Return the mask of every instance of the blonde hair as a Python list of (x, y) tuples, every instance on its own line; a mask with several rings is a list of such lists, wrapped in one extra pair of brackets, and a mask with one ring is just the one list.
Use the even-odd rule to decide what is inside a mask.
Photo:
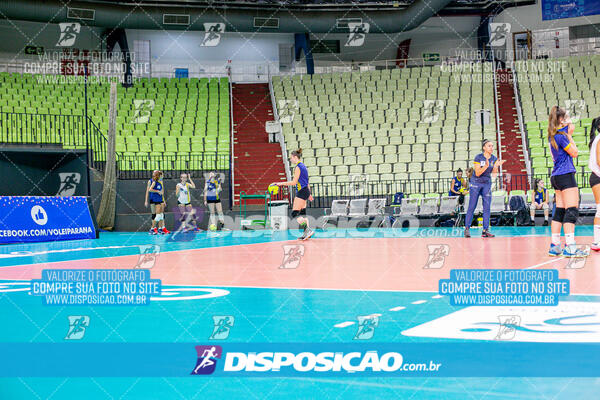
[(556, 143), (555, 136), (560, 126), (560, 120), (566, 116), (565, 110), (557, 106), (553, 106), (550, 112), (548, 123), (548, 138), (552, 146), (556, 149), (558, 149), (558, 145)]

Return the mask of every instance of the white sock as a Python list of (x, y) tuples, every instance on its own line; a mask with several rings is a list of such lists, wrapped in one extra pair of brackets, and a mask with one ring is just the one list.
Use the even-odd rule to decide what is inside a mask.
[(545, 221), (548, 221), (548, 218), (550, 217), (546, 216), (545, 217)]
[(535, 222), (535, 216), (531, 216), (531, 221), (534, 222)]
[(565, 233), (566, 243), (567, 246), (574, 245), (576, 244), (575, 240), (575, 236), (574, 233)]
[(600, 243), (600, 225), (594, 225), (594, 242), (596, 243)]
[(551, 240), (552, 244), (559, 245), (560, 245), (560, 241), (561, 235), (560, 233), (552, 233), (552, 238)]

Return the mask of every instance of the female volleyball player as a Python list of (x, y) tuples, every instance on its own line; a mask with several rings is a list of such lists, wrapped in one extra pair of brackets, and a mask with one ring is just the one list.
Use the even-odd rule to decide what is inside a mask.
[[(210, 215), (209, 218), (209, 229), (214, 230), (216, 229), (221, 230), (224, 225), (224, 218), (221, 201), (219, 195), (220, 191), (222, 190), (221, 186), (221, 182), (218, 176), (215, 172), (211, 172), (206, 180), (204, 190), (204, 202), (205, 206), (208, 206)], [(215, 210), (218, 214), (218, 225), (214, 225), (215, 214)]]
[(180, 181), (176, 186), (176, 196), (178, 200), (178, 207), (182, 215), (180, 220), (183, 230), (189, 230), (187, 224), (191, 220), (194, 230), (198, 231), (196, 216), (191, 204), (191, 199), (190, 188), (195, 189), (196, 187), (189, 174), (181, 173), (180, 177)]
[(315, 233), (310, 229), (308, 219), (305, 217), (306, 213), (306, 205), (307, 201), (314, 201), (310, 191), (308, 171), (306, 166), (302, 162), (302, 149), (299, 149), (291, 153), (290, 161), (295, 165), (293, 179), (292, 181), (280, 182), (274, 183), (269, 186), (292, 186), (296, 187), (297, 191), (296, 197), (294, 199), (292, 211), (292, 218), (296, 218), (299, 225), (303, 230), (303, 235), (298, 239), (303, 240), (307, 240)]
[(592, 121), (592, 125), (590, 133), (590, 150), (589, 167), (591, 171), (590, 180), (590, 186), (592, 189), (594, 195), (596, 206), (596, 212), (594, 220), (594, 226), (593, 230), (594, 240), (590, 248), (595, 251), (600, 251), (600, 163), (600, 146), (597, 145), (600, 140), (600, 135), (596, 136), (597, 131), (600, 129), (600, 116)]
[(467, 185), (466, 181), (463, 177), (463, 171), (459, 168), (456, 172), (456, 176), (452, 178), (450, 190), (448, 196), (453, 197), (458, 196), (458, 203), (463, 205), (464, 199), (464, 193), (467, 189)]
[(499, 167), (506, 161), (500, 160), (492, 154), (493, 150), (493, 143), (488, 140), (484, 140), (482, 146), (483, 152), (477, 155), (474, 160), (473, 175), (470, 180), (469, 201), (465, 219), (465, 228), (464, 237), (470, 237), (470, 228), (478, 201), (480, 196), (482, 197), (483, 207), (483, 226), (482, 237), (495, 237), (489, 231), (491, 199), (492, 195), (491, 191), (492, 181), (491, 177), (492, 173), (497, 175)]
[(164, 210), (165, 206), (164, 197), (164, 191), (162, 181), (162, 177), (163, 173), (161, 171), (155, 170), (152, 177), (152, 183), (148, 189), (150, 205), (154, 205), (154, 211), (155, 215), (154, 220), (158, 225), (158, 229), (153, 225), (152, 234), (167, 234), (171, 232), (165, 228), (164, 217)]
[(545, 220), (542, 226), (548, 226), (549, 210), (547, 190), (544, 186), (544, 181), (541, 179), (536, 179), (534, 183), (534, 188), (532, 191), (532, 202), (530, 208), (531, 225), (535, 225), (535, 214), (536, 210), (540, 209), (544, 209), (544, 214)]
[[(574, 128), (570, 118), (562, 108), (555, 106), (550, 111), (548, 127), (548, 137), (554, 165), (551, 175), (551, 183), (555, 191), (555, 200), (556, 206), (551, 225), (552, 234), (549, 255), (554, 256), (562, 255), (568, 257), (583, 257), (589, 255), (584, 251), (577, 248), (574, 235), (575, 225), (578, 217), (579, 193), (575, 177), (576, 170), (572, 159), (578, 156), (578, 150), (571, 136)], [(561, 250), (561, 231), (564, 227), (566, 244), (565, 248)]]

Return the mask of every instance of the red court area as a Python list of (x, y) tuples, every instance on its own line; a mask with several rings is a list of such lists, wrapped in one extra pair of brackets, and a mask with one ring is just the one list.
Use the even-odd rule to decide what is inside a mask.
[[(209, 286), (359, 290), (420, 291), (437, 292), (439, 279), (448, 278), (451, 269), (466, 268), (491, 268), (540, 269), (549, 268), (558, 269), (561, 278), (571, 280), (571, 294), (600, 294), (600, 279), (596, 272), (600, 265), (600, 254), (593, 253), (581, 263), (575, 264), (572, 259), (549, 257), (546, 252), (549, 244), (549, 237), (498, 237), (493, 239), (435, 238), (345, 238), (319, 239), (302, 242), (296, 241), (275, 242), (164, 252), (159, 255), (152, 269), (152, 277), (170, 285), (196, 285)], [(0, 268), (0, 279), (33, 279), (41, 277), (41, 269), (90, 268), (133, 268), (139, 259), (138, 255), (122, 256), (6, 267)], [(442, 265), (438, 262), (435, 268), (426, 268), (437, 248), (443, 245), (446, 249), (436, 256), (444, 258)], [(296, 267), (290, 267), (289, 257), (290, 247), (299, 260)], [(589, 242), (591, 238), (582, 238), (581, 243)]]

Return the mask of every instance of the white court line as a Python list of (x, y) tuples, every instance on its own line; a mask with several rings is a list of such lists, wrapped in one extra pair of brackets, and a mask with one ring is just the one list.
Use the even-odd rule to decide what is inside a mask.
[(418, 300), (413, 302), (410, 304), (419, 305), (417, 304), (422, 304), (427, 302), (427, 300)]
[(525, 268), (526, 269), (533, 269), (544, 265), (553, 263), (559, 260), (565, 259), (564, 258), (559, 256), (550, 260)]
[(394, 311), (399, 311), (404, 309), (407, 307), (402, 306), (398, 306), (396, 307), (390, 308), (389, 311), (396, 312)]
[(346, 322), (339, 323), (334, 325), (335, 328), (344, 328), (352, 325), (356, 323), (352, 321), (344, 321)]
[(430, 298), (434, 299), (438, 299), (443, 297), (444, 296), (437, 294), (439, 295), (435, 295)]

